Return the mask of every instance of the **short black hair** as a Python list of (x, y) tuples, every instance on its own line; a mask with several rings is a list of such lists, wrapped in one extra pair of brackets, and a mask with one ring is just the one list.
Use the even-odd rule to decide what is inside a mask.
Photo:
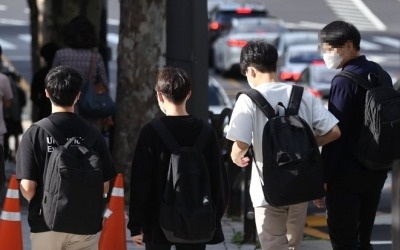
[(272, 72), (276, 72), (277, 66), (278, 54), (276, 48), (272, 45), (262, 40), (251, 40), (242, 48), (240, 58), (240, 69), (242, 74), (245, 75), (248, 67), (254, 67), (259, 71), (263, 73)]
[(346, 42), (350, 41), (353, 45), (356, 50), (360, 50), (360, 45), (361, 37), (360, 33), (355, 26), (350, 23), (341, 20), (337, 20), (330, 23), (325, 26), (320, 32), (320, 43), (326, 43), (335, 48), (343, 47)]
[(163, 94), (169, 100), (176, 104), (181, 104), (185, 99), (191, 90), (191, 82), (187, 74), (183, 69), (174, 67), (166, 67), (161, 69), (157, 75), (155, 90)]
[(58, 66), (51, 69), (47, 75), (45, 79), (45, 87), (49, 94), (51, 100), (56, 106), (67, 107), (72, 106), (75, 100), (81, 89), (83, 80), (79, 72), (71, 67), (65, 66)]
[(48, 65), (52, 65), (52, 62), (54, 58), (56, 52), (59, 48), (59, 46), (54, 42), (48, 42), (42, 46), (40, 50), (40, 54), (45, 60)]
[(64, 41), (67, 46), (71, 48), (80, 49), (90, 49), (98, 46), (98, 40), (96, 31), (95, 26), (91, 23), (89, 19), (84, 16), (79, 15), (74, 18), (65, 26), (64, 33)]

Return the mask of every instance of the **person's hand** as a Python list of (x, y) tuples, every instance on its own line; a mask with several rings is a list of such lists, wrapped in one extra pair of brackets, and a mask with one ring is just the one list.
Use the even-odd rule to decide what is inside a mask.
[(139, 247), (144, 247), (143, 238), (143, 234), (139, 234), (139, 235), (132, 236), (132, 240), (135, 245)]
[(318, 207), (319, 208), (324, 208), (325, 206), (324, 201), (321, 197), (321, 199), (317, 199), (313, 200), (314, 205)]
[(242, 157), (236, 161), (235, 162), (236, 165), (240, 167), (244, 167), (248, 166), (249, 162), (250, 162), (250, 158), (245, 156), (246, 157)]

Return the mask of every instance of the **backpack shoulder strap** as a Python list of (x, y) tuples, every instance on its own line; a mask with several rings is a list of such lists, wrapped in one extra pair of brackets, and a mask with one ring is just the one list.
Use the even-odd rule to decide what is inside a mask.
[(300, 107), (301, 102), (304, 89), (303, 87), (299, 86), (293, 85), (290, 96), (287, 111), (286, 109), (286, 114), (289, 115), (297, 115)]
[(159, 136), (160, 136), (162, 140), (167, 146), (170, 150), (172, 152), (173, 152), (180, 148), (180, 146), (179, 144), (171, 133), (165, 125), (160, 119), (155, 119), (151, 121), (150, 124), (156, 131)]
[(275, 111), (269, 103), (260, 92), (254, 89), (247, 89), (242, 91), (241, 91), (237, 94), (237, 98), (238, 98), (240, 94), (245, 94), (251, 98), (254, 103), (258, 106), (268, 119), (270, 119), (274, 117), (276, 117), (276, 115)]
[(345, 77), (351, 80), (356, 83), (363, 88), (367, 90), (371, 88), (370, 87), (368, 83), (365, 79), (358, 75), (352, 72), (344, 70), (343, 70), (336, 74), (332, 80), (337, 77)]
[(207, 126), (208, 125), (203, 123), (205, 122), (203, 122), (201, 130), (194, 144), (194, 147), (198, 149), (201, 153), (202, 152), (205, 146), (207, 141), (208, 141), (209, 135), (211, 131), (211, 128)]
[(86, 146), (92, 147), (94, 145), (98, 138), (98, 131), (92, 126), (91, 126), (88, 133), (83, 140)]
[(65, 137), (56, 126), (50, 119), (46, 117), (34, 123), (34, 125), (38, 126), (43, 129), (54, 138), (54, 139), (59, 146), (62, 145), (64, 145), (67, 141), (67, 139)]

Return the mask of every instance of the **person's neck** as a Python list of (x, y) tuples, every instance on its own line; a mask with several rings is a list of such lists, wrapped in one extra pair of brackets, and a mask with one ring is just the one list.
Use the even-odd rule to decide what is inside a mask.
[(169, 103), (165, 103), (165, 114), (168, 116), (187, 116), (188, 114), (186, 109), (186, 105), (184, 104), (178, 105), (171, 103), (167, 102)]
[(277, 82), (276, 75), (276, 73), (274, 72), (272, 73), (258, 73), (256, 78), (255, 78), (253, 82), (255, 85), (256, 86), (260, 86), (258, 85), (263, 84), (276, 83)]
[(74, 106), (63, 107), (54, 105), (52, 105), (52, 113), (64, 112), (68, 112), (73, 113), (75, 112), (75, 110)]

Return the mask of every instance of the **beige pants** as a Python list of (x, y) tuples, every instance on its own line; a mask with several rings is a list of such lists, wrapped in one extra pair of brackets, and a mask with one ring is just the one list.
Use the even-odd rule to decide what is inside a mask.
[(98, 239), (99, 241), (98, 235), (94, 234), (95, 235), (78, 235), (74, 234), (64, 233), (49, 231), (50, 232), (34, 233), (30, 233), (31, 244), (32, 250), (98, 250)]
[(260, 243), (263, 250), (298, 250), (303, 237), (303, 233), (307, 212), (308, 202), (287, 206), (278, 207), (268, 206), (255, 208), (255, 219), (257, 231)]

